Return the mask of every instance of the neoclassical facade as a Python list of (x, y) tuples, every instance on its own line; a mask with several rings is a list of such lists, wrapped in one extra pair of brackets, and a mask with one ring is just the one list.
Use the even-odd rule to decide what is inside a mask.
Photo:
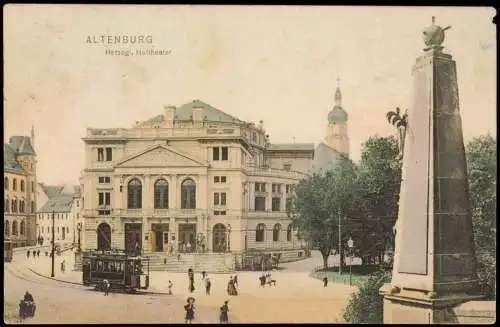
[(34, 132), (32, 129), (31, 138), (28, 136), (11, 136), (8, 144), (4, 144), (4, 241), (10, 241), (13, 247), (19, 247), (36, 244), (36, 203), (37, 199), (36, 194), (36, 154), (34, 150)]
[(296, 249), (301, 246), (286, 210), (293, 187), (311, 171), (314, 155), (314, 144), (271, 144), (262, 124), (246, 123), (196, 99), (179, 107), (165, 107), (163, 114), (126, 129), (88, 129), (85, 137), (86, 161), (81, 180), (84, 231), (82, 250), (113, 248), (131, 250), (138, 245), (146, 252), (164, 252), (172, 249), (184, 251), (203, 250), (213, 252), (252, 250), (277, 250)]

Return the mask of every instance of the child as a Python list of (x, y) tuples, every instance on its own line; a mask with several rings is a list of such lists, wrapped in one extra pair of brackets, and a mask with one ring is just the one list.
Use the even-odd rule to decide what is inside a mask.
[(173, 284), (171, 280), (169, 280), (168, 283), (168, 291), (169, 293), (167, 294), (172, 295), (172, 290)]

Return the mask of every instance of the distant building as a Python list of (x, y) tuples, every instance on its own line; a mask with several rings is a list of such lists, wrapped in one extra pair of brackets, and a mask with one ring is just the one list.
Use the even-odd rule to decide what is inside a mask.
[(332, 110), (328, 114), (328, 122), (326, 135), (323, 141), (316, 146), (314, 154), (314, 160), (312, 172), (318, 173), (324, 171), (334, 168), (337, 164), (339, 160), (345, 160), (349, 158), (349, 141), (347, 124), (348, 120), (348, 115), (342, 106), (342, 95), (339, 87), (337, 87), (335, 94), (335, 104)]
[(25, 136), (11, 136), (8, 144), (4, 144), (4, 240), (12, 241), (12, 247), (20, 247), (36, 244), (36, 203), (37, 199), (36, 192), (36, 154), (34, 148), (34, 131), (32, 127), (31, 133), (31, 137)]
[(84, 138), (86, 159), (81, 181), (85, 233), (83, 250), (115, 248), (130, 250), (138, 243), (145, 252), (163, 252), (172, 247), (177, 251), (193, 251), (203, 249), (212, 252), (241, 251), (246, 250), (271, 251), (300, 249), (302, 243), (298, 240), (287, 211), (294, 185), (307, 176), (313, 166), (314, 144), (271, 144), (261, 121), (258, 125), (244, 122), (201, 101), (196, 100), (178, 107), (165, 107), (164, 113), (144, 122), (138, 122), (133, 128), (88, 129)]
[[(56, 242), (71, 243), (76, 243), (78, 235), (78, 223), (81, 223), (80, 207), (80, 190), (79, 186), (67, 185), (60, 185), (52, 186), (39, 183), (38, 187), (39, 191), (47, 201), (37, 211), (37, 220), (38, 234), (43, 240), (43, 244), (48, 244), (52, 239), (52, 229), (54, 224), (54, 237)], [(52, 215), (54, 215), (54, 222), (52, 220)]]

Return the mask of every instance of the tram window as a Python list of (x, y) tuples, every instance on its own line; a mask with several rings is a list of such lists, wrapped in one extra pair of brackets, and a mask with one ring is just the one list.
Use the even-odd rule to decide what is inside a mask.
[(97, 271), (103, 271), (103, 263), (102, 261), (98, 261), (97, 264)]
[(108, 262), (104, 262), (104, 270), (105, 272), (109, 272), (110, 270), (110, 263)]

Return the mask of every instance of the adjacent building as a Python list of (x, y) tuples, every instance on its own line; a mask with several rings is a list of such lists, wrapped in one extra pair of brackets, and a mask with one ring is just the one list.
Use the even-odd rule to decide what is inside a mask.
[(38, 183), (38, 191), (40, 197), (46, 199), (45, 203), (37, 210), (37, 226), (38, 238), (42, 244), (48, 244), (52, 239), (52, 231), (54, 228), (54, 238), (57, 243), (78, 243), (78, 223), (81, 227), (80, 202), (80, 190), (78, 186), (66, 185), (60, 185), (52, 186)]
[(88, 129), (85, 137), (86, 161), (82, 176), (82, 199), (84, 222), (84, 250), (111, 248), (132, 250), (137, 243), (145, 252), (163, 252), (171, 249), (192, 251), (201, 249), (216, 252), (256, 249), (264, 250), (293, 249), (301, 246), (287, 213), (287, 207), (294, 186), (311, 171), (314, 157), (314, 144), (271, 144), (262, 122), (255, 124), (242, 121), (199, 100), (195, 100), (179, 107), (167, 106), (162, 114), (128, 128), (102, 129)]
[(4, 145), (4, 240), (11, 242), (13, 247), (20, 247), (36, 244), (36, 205), (37, 201), (36, 186), (36, 168), (37, 166), (36, 153), (34, 149), (34, 130), (32, 127), (31, 136), (13, 136), (9, 138), (9, 142)]

